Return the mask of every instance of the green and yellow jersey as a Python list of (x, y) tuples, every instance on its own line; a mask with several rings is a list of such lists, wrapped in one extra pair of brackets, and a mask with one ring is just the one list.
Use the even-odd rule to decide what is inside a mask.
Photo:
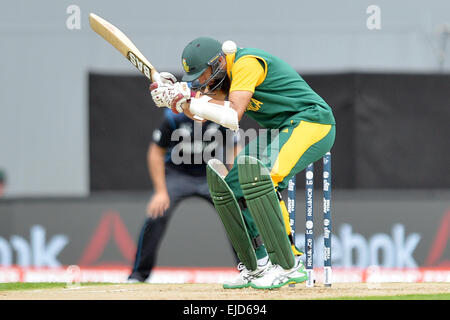
[[(249, 142), (235, 159), (235, 164), (224, 179), (233, 192), (236, 199), (244, 197), (238, 174), (238, 160), (243, 155), (249, 155), (264, 161), (264, 165), (270, 170), (270, 174), (274, 187), (281, 191), (286, 189), (291, 178), (303, 170), (311, 163), (318, 161), (332, 148), (335, 138), (335, 120), (330, 106), (316, 93), (312, 89), (297, 72), (284, 61), (262, 50), (249, 48), (240, 48), (233, 54), (227, 55), (227, 74), (231, 81), (229, 92), (240, 91), (251, 91), (253, 95), (245, 113), (256, 121), (264, 128), (273, 129), (280, 129), (277, 134), (277, 139), (273, 139), (271, 130), (266, 135), (261, 135)], [(242, 211), (251, 238), (257, 237), (259, 233), (249, 208)], [(288, 235), (292, 233), (289, 223), (289, 214), (285, 205), (282, 200), (280, 204), (285, 228)], [(261, 250), (256, 252), (258, 259), (264, 257), (265, 251)], [(299, 255), (293, 243), (290, 244), (294, 254)]]
[(297, 72), (284, 61), (260, 49), (248, 48), (239, 48), (236, 53), (227, 55), (227, 73), (231, 81), (230, 91), (252, 91), (253, 95), (245, 113), (265, 128), (282, 128), (290, 123), (292, 119), (324, 124), (335, 124), (335, 120), (330, 106), (315, 92), (311, 88)]

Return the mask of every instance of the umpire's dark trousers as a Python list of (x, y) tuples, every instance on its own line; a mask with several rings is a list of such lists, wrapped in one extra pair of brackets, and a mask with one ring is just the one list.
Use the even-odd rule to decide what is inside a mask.
[(213, 206), (207, 183), (206, 176), (193, 176), (174, 169), (166, 165), (166, 184), (170, 200), (170, 208), (161, 216), (157, 218), (147, 218), (141, 229), (137, 245), (137, 249), (133, 269), (129, 279), (144, 281), (148, 278), (152, 270), (156, 263), (157, 253), (172, 214), (180, 202), (184, 199), (193, 196), (197, 196), (209, 201)]

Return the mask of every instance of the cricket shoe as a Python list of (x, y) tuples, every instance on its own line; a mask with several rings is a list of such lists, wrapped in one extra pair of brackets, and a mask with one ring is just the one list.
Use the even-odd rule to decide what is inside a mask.
[(274, 265), (261, 276), (252, 280), (250, 286), (256, 289), (272, 289), (279, 288), (287, 284), (292, 284), (305, 282), (308, 278), (306, 271), (302, 262), (299, 258), (298, 258), (294, 267), (290, 269), (284, 269), (278, 265)]
[(238, 264), (237, 268), (240, 272), (238, 276), (234, 279), (230, 281), (223, 282), (223, 289), (233, 289), (244, 288), (249, 287), (252, 280), (257, 278), (264, 274), (267, 270), (271, 268), (272, 264), (269, 260), (265, 266), (259, 266), (253, 271), (248, 270), (242, 262)]

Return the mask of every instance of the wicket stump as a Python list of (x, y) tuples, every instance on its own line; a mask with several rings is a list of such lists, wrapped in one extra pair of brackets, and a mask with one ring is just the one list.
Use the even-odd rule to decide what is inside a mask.
[[(332, 280), (331, 257), (331, 232), (332, 228), (331, 211), (331, 153), (327, 152), (323, 158), (323, 219), (324, 241), (324, 285), (331, 288)], [(307, 272), (308, 278), (306, 285), (308, 287), (313, 287), (315, 282), (314, 275), (314, 265), (313, 261), (314, 247), (314, 212), (313, 208), (314, 192), (314, 165), (310, 164), (305, 170), (305, 197), (306, 211), (305, 234), (305, 267)], [(296, 210), (295, 198), (296, 196), (296, 178), (295, 176), (290, 179), (288, 186), (288, 209), (292, 234), (295, 242), (295, 232)]]

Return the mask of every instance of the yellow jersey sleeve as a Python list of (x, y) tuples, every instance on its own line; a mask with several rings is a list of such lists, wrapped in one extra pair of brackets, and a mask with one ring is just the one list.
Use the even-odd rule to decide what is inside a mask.
[(256, 57), (252, 56), (244, 56), (236, 61), (233, 65), (231, 71), (232, 76), (232, 80), (229, 92), (236, 91), (249, 91), (254, 93), (255, 87), (261, 84), (265, 80), (266, 73), (263, 67)]

